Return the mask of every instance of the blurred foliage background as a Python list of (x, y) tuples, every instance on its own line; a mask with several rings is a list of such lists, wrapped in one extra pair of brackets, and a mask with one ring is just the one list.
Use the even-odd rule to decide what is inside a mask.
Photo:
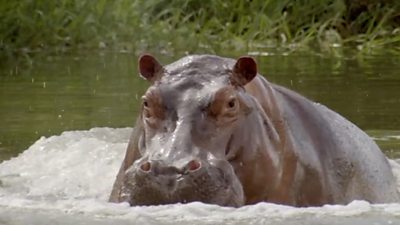
[(284, 46), (293, 48), (308, 46), (337, 47), (345, 45), (355, 46), (361, 50), (386, 46), (391, 43), (395, 50), (399, 50), (400, 36), (400, 1), (396, 0), (236, 0), (229, 1), (219, 0), (173, 0), (61, 0), (29, 0), (7, 1), (0, 1), (0, 50), (3, 57), (46, 50), (55, 51), (67, 51), (71, 49), (111, 49), (122, 51), (157, 49), (167, 51), (171, 48), (183, 48), (189, 51), (204, 48), (210, 50), (225, 48), (246, 49), (255, 47)]
[(0, 161), (15, 155), (28, 147), (41, 136), (55, 135), (67, 130), (88, 129), (99, 126), (116, 127), (131, 126), (137, 113), (140, 97), (147, 84), (135, 75), (137, 70), (135, 62), (139, 53), (150, 52), (166, 64), (188, 53), (211, 53), (231, 57), (246, 54), (257, 57), (261, 72), (274, 82), (286, 86), (330, 107), (366, 130), (374, 130), (374, 137), (383, 137), (380, 144), (387, 151), (399, 152), (398, 141), (386, 141), (386, 135), (398, 135), (400, 104), (399, 90), (400, 82), (400, 0), (176, 0), (172, 1), (162, 0), (0, 0), (0, 118), (2, 122), (0, 129)]

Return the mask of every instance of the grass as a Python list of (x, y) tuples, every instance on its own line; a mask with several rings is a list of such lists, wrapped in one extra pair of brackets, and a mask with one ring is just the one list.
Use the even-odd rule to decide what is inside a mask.
[(67, 0), (61, 1), (39, 0), (22, 0), (20, 1), (1, 1), (0, 6), (0, 51), (2, 56), (9, 56), (47, 50), (62, 52), (72, 49), (111, 49), (121, 51), (136, 51), (151, 50), (168, 52), (176, 50), (219, 52), (228, 49), (246, 50), (255, 48), (284, 47), (292, 48), (309, 47), (327, 48), (345, 46), (356, 46), (361, 52), (390, 45), (393, 51), (400, 51), (400, 1), (394, 0), (322, 0), (318, 1), (308, 0), (234, 0), (230, 1), (218, 0), (177, 0), (173, 1), (161, 0)]

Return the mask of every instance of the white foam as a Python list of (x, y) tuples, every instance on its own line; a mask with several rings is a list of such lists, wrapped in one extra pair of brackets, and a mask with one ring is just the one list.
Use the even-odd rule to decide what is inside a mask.
[[(40, 139), (27, 150), (18, 156), (0, 164), (0, 224), (50, 224), (56, 222), (60, 224), (108, 224), (112, 223), (125, 224), (238, 224), (296, 224), (300, 222), (304, 224), (362, 224), (366, 223), (391, 224), (400, 224), (400, 204), (370, 204), (364, 201), (355, 201), (347, 205), (326, 205), (321, 207), (298, 208), (267, 203), (260, 203), (255, 205), (242, 207), (238, 209), (197, 203), (144, 207), (131, 207), (126, 203), (115, 204), (106, 202), (114, 180), (125, 152), (131, 129), (127, 128), (114, 129), (110, 128), (94, 128), (88, 131), (75, 131), (65, 132), (58, 136)], [(400, 179), (400, 164), (394, 160), (390, 160), (391, 165), (396, 176)]]

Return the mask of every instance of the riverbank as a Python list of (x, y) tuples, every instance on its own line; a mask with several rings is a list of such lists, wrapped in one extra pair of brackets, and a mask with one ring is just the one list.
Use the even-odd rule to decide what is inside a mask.
[(365, 0), (351, 1), (347, 0), (295, 1), (285, 0), (211, 1), (180, 0), (176, 1), (136, 0), (120, 0), (78, 1), (74, 0), (52, 1), (44, 0), (40, 1), (6, 1), (0, 4), (0, 55), (7, 56), (43, 51), (63, 52), (72, 49), (108, 49), (120, 51), (133, 51), (152, 50), (169, 52), (178, 49), (184, 49), (190, 52), (218, 52), (222, 49), (248, 50), (257, 48), (282, 47), (295, 49), (304, 47), (333, 48), (344, 46), (353, 46), (359, 50), (368, 52), (372, 49), (393, 46), (393, 50), (400, 52), (400, 1), (388, 0), (381, 1)]

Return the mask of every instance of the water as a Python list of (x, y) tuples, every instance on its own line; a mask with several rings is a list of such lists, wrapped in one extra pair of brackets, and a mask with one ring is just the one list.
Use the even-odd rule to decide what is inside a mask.
[(138, 94), (142, 93), (145, 87), (145, 82), (136, 78), (135, 57), (131, 55), (111, 54), (103, 55), (86, 53), (82, 54), (66, 55), (61, 57), (55, 56), (49, 56), (41, 58), (35, 60), (33, 66), (9, 65), (4, 66), (0, 71), (0, 116), (2, 123), (0, 130), (0, 161), (16, 155), (28, 147), (41, 136), (47, 136), (60, 133), (66, 130), (80, 130), (98, 126), (119, 127), (133, 124), (138, 98)]
[[(0, 224), (20, 225), (31, 224), (97, 224), (173, 224), (177, 225), (192, 224), (210, 225), (215, 224), (274, 224), (278, 225), (299, 224), (329, 224), (334, 225), (353, 224), (400, 224), (400, 203), (394, 204), (370, 204), (364, 201), (355, 201), (347, 205), (327, 205), (320, 207), (298, 208), (266, 203), (236, 208), (221, 207), (199, 203), (181, 204), (145, 207), (131, 207), (126, 203), (115, 204), (107, 202), (115, 176), (120, 165), (131, 130), (130, 128), (93, 128), (87, 131), (71, 131), (65, 132), (58, 136), (40, 139), (27, 150), (17, 157), (0, 164)], [(400, 163), (392, 160), (393, 173), (400, 179)]]
[[(0, 161), (16, 155), (29, 147), (36, 140), (42, 136), (56, 135), (66, 130), (85, 130), (95, 127), (125, 127), (132, 126), (137, 111), (138, 101), (148, 84), (137, 76), (136, 67), (137, 57), (133, 54), (85, 52), (59, 56), (39, 56), (33, 60), (33, 66), (19, 65), (14, 63), (0, 64), (0, 117), (1, 121), (0, 132)], [(372, 56), (364, 56), (351, 53), (344, 57), (336, 57), (332, 55), (321, 55), (308, 52), (298, 52), (294, 53), (272, 50), (264, 50), (262, 57), (254, 51), (249, 53), (255, 56), (259, 64), (259, 70), (271, 81), (291, 88), (316, 101), (324, 104), (338, 112), (365, 130), (378, 137), (400, 132), (400, 75), (400, 57), (385, 52)], [(393, 139), (378, 141), (382, 148), (392, 157), (400, 156), (399, 142)], [(184, 54), (178, 53), (172, 56), (158, 55), (159, 60), (164, 63), (170, 63)], [(226, 53), (222, 55), (236, 57), (244, 53)]]
[[(0, 161), (7, 160), (0, 164), (0, 224), (56, 224), (108, 224), (112, 223), (129, 224), (260, 224), (363, 224), (367, 223), (384, 224), (400, 224), (400, 204), (373, 205), (359, 200), (346, 206), (328, 206), (312, 208), (296, 208), (263, 203), (238, 209), (226, 208), (196, 203), (181, 205), (130, 208), (126, 203), (116, 204), (107, 203), (107, 198), (125, 150), (130, 129), (117, 127), (130, 127), (134, 122), (140, 97), (149, 84), (138, 78), (136, 65), (137, 57), (133, 54), (85, 52), (58, 56), (38, 56), (31, 65), (14, 63), (0, 64)], [(338, 112), (368, 132), (378, 143), (387, 155), (394, 160), (400, 158), (400, 69), (400, 57), (386, 52), (368, 56), (347, 53), (344, 57), (317, 54), (310, 52), (289, 52), (263, 49), (263, 52), (248, 52), (258, 60), (260, 71), (271, 81), (288, 87)], [(183, 55), (178, 52), (175, 56), (158, 55), (160, 62), (169, 63)], [(396, 176), (400, 177), (400, 166), (398, 162), (391, 161)], [(237, 57), (240, 53), (226, 53), (221, 55)]]

